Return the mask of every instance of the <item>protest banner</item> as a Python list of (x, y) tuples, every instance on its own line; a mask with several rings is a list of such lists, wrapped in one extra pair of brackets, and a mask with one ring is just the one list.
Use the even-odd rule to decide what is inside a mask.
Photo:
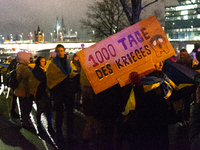
[(129, 76), (131, 72), (135, 71), (142, 76), (154, 70), (155, 70), (154, 64), (163, 61), (176, 53), (167, 38), (160, 24), (155, 16), (152, 16), (139, 22), (93, 45), (87, 48), (82, 50), (77, 53), (82, 67), (93, 89), (96, 94), (107, 89), (112, 86), (119, 83), (121, 87), (131, 82)]

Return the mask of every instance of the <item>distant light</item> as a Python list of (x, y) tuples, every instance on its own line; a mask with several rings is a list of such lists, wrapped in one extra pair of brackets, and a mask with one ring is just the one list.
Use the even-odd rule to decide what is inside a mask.
[(188, 14), (188, 10), (183, 10), (185, 11), (181, 11), (181, 15), (187, 15)]
[(186, 15), (182, 18), (185, 20), (188, 20), (188, 15)]
[(177, 11), (182, 10), (192, 9), (197, 8), (197, 4), (193, 5), (189, 5), (183, 6), (177, 6), (176, 9)]

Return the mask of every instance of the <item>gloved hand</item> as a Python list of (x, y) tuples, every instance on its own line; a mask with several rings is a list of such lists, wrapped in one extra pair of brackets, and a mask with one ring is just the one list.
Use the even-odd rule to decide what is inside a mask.
[(141, 82), (139, 74), (136, 72), (132, 72), (130, 75), (132, 83), (136, 86), (142, 86), (142, 82)]

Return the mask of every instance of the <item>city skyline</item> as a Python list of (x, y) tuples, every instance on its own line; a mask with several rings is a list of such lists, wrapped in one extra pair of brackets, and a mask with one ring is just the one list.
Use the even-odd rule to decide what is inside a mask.
[(85, 17), (85, 13), (87, 10), (87, 6), (95, 0), (77, 0), (69, 1), (61, 0), (57, 1), (51, 0), (42, 0), (44, 1), (37, 0), (31, 1), (17, 0), (19, 1), (13, 0), (2, 0), (0, 7), (1, 12), (0, 15), (1, 20), (0, 21), (0, 34), (6, 39), (8, 35), (12, 34), (12, 36), (18, 35), (23, 33), (23, 39), (28, 39), (28, 35), (30, 32), (34, 33), (35, 29), (36, 31), (39, 24), (40, 29), (44, 31), (45, 40), (51, 40), (51, 35), (54, 31), (55, 26), (57, 17), (58, 17), (60, 23), (62, 18), (63, 18), (67, 29), (71, 29), (75, 32), (76, 31), (79, 36), (84, 38), (84, 33), (81, 29), (81, 26), (79, 22), (80, 19)]
[[(6, 39), (8, 35), (12, 34), (13, 38), (17, 35), (23, 35), (23, 39), (28, 39), (30, 34), (37, 30), (38, 24), (40, 27), (40, 29), (44, 31), (44, 35), (45, 41), (51, 41), (52, 37), (56, 24), (57, 17), (60, 24), (63, 17), (64, 23), (67, 30), (72, 30), (72, 34), (76, 32), (77, 36), (81, 39), (85, 39), (89, 40), (92, 36), (86, 34), (83, 29), (81, 29), (80, 19), (86, 17), (85, 14), (87, 11), (87, 6), (94, 3), (96, 1), (103, 1), (101, 0), (77, 0), (69, 1), (60, 0), (56, 1), (52, 0), (45, 0), (41, 1), (37, 0), (31, 1), (17, 0), (19, 1), (13, 0), (2, 0), (0, 7), (1, 12), (0, 15), (1, 20), (0, 21), (0, 34)], [(144, 19), (152, 15), (156, 12), (154, 11), (155, 5), (160, 5), (155, 9), (159, 8), (162, 13), (158, 13), (161, 15), (159, 19), (161, 24), (164, 24), (164, 7), (170, 3), (170, 4), (175, 3), (177, 4), (177, 0), (167, 0), (161, 1), (157, 3), (146, 8), (141, 12), (141, 19)], [(153, 0), (142, 0), (143, 4), (151, 2)]]

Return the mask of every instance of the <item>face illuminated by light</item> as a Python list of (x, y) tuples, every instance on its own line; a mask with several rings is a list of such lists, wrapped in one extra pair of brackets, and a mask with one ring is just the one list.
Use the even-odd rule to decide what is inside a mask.
[(59, 58), (64, 58), (65, 54), (65, 49), (63, 47), (59, 47), (56, 49), (56, 53)]
[(40, 60), (40, 67), (45, 67), (45, 60), (46, 59), (42, 58)]

